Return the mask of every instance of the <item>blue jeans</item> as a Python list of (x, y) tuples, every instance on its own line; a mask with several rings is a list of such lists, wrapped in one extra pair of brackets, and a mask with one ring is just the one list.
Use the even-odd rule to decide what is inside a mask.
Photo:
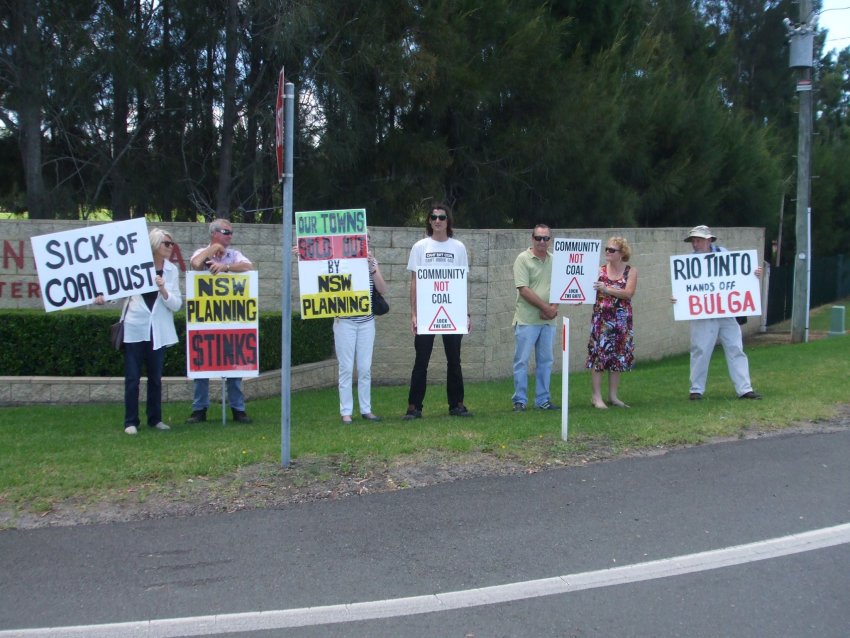
[[(226, 378), (226, 389), (229, 406), (234, 410), (239, 411), (245, 411), (245, 404), (244, 395), (241, 388), (241, 377)], [(205, 378), (199, 378), (194, 380), (194, 394), (193, 398), (192, 411), (206, 410), (209, 406), (209, 379)]]
[(535, 405), (540, 406), (550, 401), (550, 379), (553, 360), (553, 346), (555, 330), (555, 326), (546, 324), (540, 325), (526, 325), (516, 324), (515, 329), (515, 354), (513, 364), (513, 374), (515, 391), (512, 399), (513, 403), (527, 404), (528, 378), (528, 364), (532, 349), (535, 350), (536, 373), (535, 386), (536, 395), (535, 400)]
[(147, 390), (146, 413), (148, 425), (153, 426), (162, 421), (161, 404), (162, 373), (164, 364), (165, 347), (153, 351), (151, 340), (141, 342), (125, 343), (124, 358), (125, 382), (125, 390), (124, 397), (125, 407), (124, 428), (131, 425), (139, 427), (139, 391), (142, 368), (144, 363), (147, 373)]

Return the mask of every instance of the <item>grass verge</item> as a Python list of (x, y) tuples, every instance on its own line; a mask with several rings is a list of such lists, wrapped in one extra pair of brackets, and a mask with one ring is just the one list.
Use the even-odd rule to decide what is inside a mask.
[[(513, 386), (510, 379), (466, 385), (466, 403), (476, 415), (471, 419), (448, 417), (443, 386), (429, 386), (423, 419), (411, 422), (401, 420), (406, 404), (407, 387), (373, 387), (373, 409), (385, 419), (376, 425), (358, 419), (353, 426), (341, 426), (336, 389), (300, 392), (292, 396), (292, 464), (303, 469), (298, 481), (320, 480), (327, 472), (364, 476), (373, 468), (418, 459), (459, 460), (472, 455), (531, 466), (564, 463), (598, 445), (614, 452), (700, 443), (715, 437), (737, 437), (753, 429), (780, 429), (799, 422), (833, 418), (841, 405), (850, 403), (850, 387), (845, 381), (850, 348), (850, 338), (842, 336), (801, 344), (748, 345), (754, 387), (766, 397), (763, 401), (738, 401), (730, 384), (722, 351), (713, 357), (705, 400), (696, 403), (687, 400), (689, 366), (686, 354), (643, 365), (624, 376), (620, 396), (633, 408), (598, 410), (590, 405), (589, 375), (585, 372), (570, 374), (569, 442), (561, 441), (561, 413), (534, 411), (514, 414), (510, 401)], [(142, 501), (149, 495), (179, 491), (184, 484), (234, 475), (251, 466), (276, 467), (280, 462), (280, 399), (252, 401), (248, 408), (255, 422), (248, 426), (216, 423), (182, 425), (190, 407), (185, 404), (165, 404), (164, 417), (174, 428), (164, 433), (143, 429), (133, 438), (122, 431), (123, 405), (0, 407), (0, 508), (34, 512), (50, 510), (54, 504), (72, 498), (84, 502), (117, 497)], [(552, 375), (553, 400), (560, 401), (561, 376)]]

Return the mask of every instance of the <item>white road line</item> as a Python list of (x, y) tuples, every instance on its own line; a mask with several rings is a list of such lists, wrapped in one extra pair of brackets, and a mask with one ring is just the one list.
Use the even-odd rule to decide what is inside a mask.
[(350, 622), (452, 610), (541, 597), (692, 573), (774, 558), (850, 543), (850, 523), (742, 545), (608, 569), (474, 589), (376, 601), (260, 612), (251, 612), (95, 625), (7, 630), (0, 630), (0, 638), (72, 637), (103, 638), (171, 638), (179, 636), (201, 636)]

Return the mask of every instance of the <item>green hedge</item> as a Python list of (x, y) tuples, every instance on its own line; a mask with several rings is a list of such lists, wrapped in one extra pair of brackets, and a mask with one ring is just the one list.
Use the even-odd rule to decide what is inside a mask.
[[(109, 345), (109, 326), (119, 318), (120, 311), (71, 310), (51, 313), (33, 310), (0, 310), (0, 376), (123, 376), (123, 356)], [(326, 360), (332, 356), (333, 348), (332, 319), (301, 321), (299, 315), (292, 315), (292, 365)], [(260, 372), (281, 368), (281, 313), (268, 312), (259, 316)], [(185, 315), (181, 312), (175, 315), (175, 325), (181, 341), (166, 350), (165, 376), (186, 376)]]

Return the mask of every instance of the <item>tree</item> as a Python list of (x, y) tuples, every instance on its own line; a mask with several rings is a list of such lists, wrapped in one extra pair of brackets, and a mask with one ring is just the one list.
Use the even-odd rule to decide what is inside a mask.
[(26, 206), (32, 218), (42, 218), (46, 216), (44, 183), (42, 173), (42, 114), (45, 99), (44, 88), (44, 53), (38, 21), (39, 3), (34, 0), (15, 0), (9, 3), (4, 3), (2, 20), (3, 28), (3, 70), (0, 78), (5, 107), (0, 110), (0, 117), (7, 128), (17, 134), (26, 183)]

